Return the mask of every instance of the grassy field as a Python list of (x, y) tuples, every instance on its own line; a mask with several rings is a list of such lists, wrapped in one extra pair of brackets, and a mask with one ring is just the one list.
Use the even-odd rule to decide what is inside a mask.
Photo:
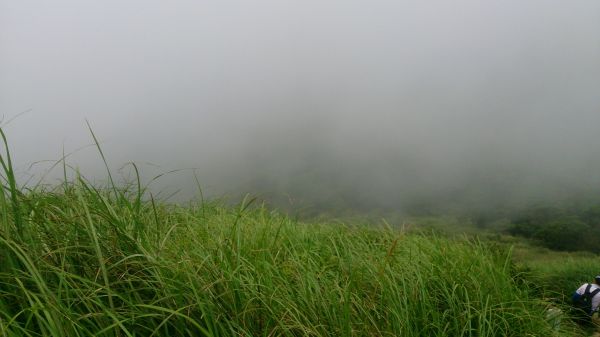
[(301, 223), (247, 200), (235, 208), (215, 202), (201, 202), (180, 206), (156, 201), (138, 184), (122, 187), (97, 188), (80, 176), (55, 187), (18, 189), (8, 156), (2, 156), (3, 180), (0, 198), (0, 335), (5, 336), (521, 336), (575, 336), (579, 332), (565, 317), (559, 327), (546, 317), (550, 302), (537, 295), (529, 282), (523, 282), (507, 247), (466, 237), (450, 238), (430, 234), (408, 233), (399, 228), (323, 223)]

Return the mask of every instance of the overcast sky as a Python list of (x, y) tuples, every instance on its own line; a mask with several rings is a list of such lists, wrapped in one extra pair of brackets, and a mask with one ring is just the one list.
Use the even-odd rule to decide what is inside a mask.
[[(204, 188), (211, 194), (250, 192), (292, 195), (324, 203), (360, 193), (352, 202), (371, 206), (401, 207), (412, 198), (438, 198), (442, 194), (480, 196), (482, 191), (500, 191), (502, 199), (545, 193), (561, 194), (561, 190), (583, 186), (600, 189), (600, 2), (595, 0), (442, 0), (386, 1), (320, 0), (100, 1), (64, 0), (42, 1), (0, 0), (0, 112), (6, 121), (22, 112), (27, 111), (5, 127), (18, 167), (23, 171), (34, 161), (57, 158), (91, 143), (85, 120), (91, 123), (113, 168), (134, 160), (148, 176), (173, 169), (196, 168)], [(69, 160), (89, 177), (104, 177), (97, 153), (90, 148), (78, 152)], [(189, 190), (192, 179), (188, 171), (168, 181), (171, 188)], [(552, 193), (537, 187), (553, 185)]]

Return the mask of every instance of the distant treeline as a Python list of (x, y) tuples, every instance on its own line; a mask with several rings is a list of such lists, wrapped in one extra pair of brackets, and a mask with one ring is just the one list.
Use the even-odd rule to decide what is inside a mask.
[[(444, 202), (415, 204), (403, 209), (390, 207), (379, 207), (365, 203), (361, 203), (345, 200), (332, 203), (323, 202), (311, 207), (304, 208), (285, 207), (284, 203), (273, 202), (273, 206), (279, 209), (284, 209), (305, 219), (322, 216), (328, 216), (334, 218), (357, 217), (364, 217), (374, 219), (384, 218), (393, 222), (400, 221), (407, 217), (442, 217), (450, 216), (460, 222), (464, 222), (464, 226), (482, 230), (501, 232), (526, 238), (535, 242), (540, 245), (554, 250), (569, 251), (588, 251), (600, 254), (600, 246), (597, 239), (600, 235), (600, 205), (588, 194), (566, 200), (517, 206), (496, 205), (492, 202), (486, 205), (480, 202), (467, 205), (446, 203), (446, 208), (440, 206)], [(457, 224), (446, 224), (451, 227)]]
[[(256, 179), (242, 190), (263, 199), (270, 207), (302, 219), (325, 217), (340, 219), (354, 218), (385, 219), (392, 223), (402, 223), (407, 218), (436, 218), (451, 217), (456, 219), (465, 227), (474, 227), (474, 229), (507, 233), (529, 239), (553, 250), (600, 252), (596, 237), (600, 237), (600, 186), (591, 183), (586, 185), (574, 182), (552, 182), (548, 177), (541, 177), (536, 181), (530, 179), (520, 185), (505, 174), (494, 172), (475, 174), (462, 184), (457, 183), (453, 188), (444, 189), (434, 184), (423, 187), (422, 182), (406, 183), (398, 176), (391, 174), (385, 182), (366, 179), (350, 179), (343, 175), (335, 175), (333, 170), (320, 169), (316, 170), (306, 169), (276, 183), (278, 177), (261, 176), (262, 179)], [(258, 172), (270, 172), (266, 169)]]
[(525, 237), (537, 241), (541, 244), (551, 249), (572, 251), (583, 250), (600, 253), (600, 246), (598, 243), (598, 237), (600, 237), (600, 205), (582, 208), (552, 207), (537, 207), (524, 210), (514, 215), (511, 220), (512, 224), (509, 230), (511, 234)]

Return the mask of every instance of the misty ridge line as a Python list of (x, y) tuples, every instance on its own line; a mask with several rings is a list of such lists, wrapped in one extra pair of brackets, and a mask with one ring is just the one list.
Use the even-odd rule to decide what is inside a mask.
[[(494, 170), (495, 164), (482, 167), (486, 171), (469, 170), (469, 176), (451, 175), (428, 164), (420, 166), (420, 153), (416, 152), (412, 156), (400, 156), (390, 148), (367, 152), (358, 151), (351, 156), (342, 156), (330, 148), (314, 146), (304, 147), (307, 141), (302, 142), (291, 139), (288, 143), (272, 144), (270, 151), (265, 151), (253, 157), (254, 161), (247, 161), (242, 169), (245, 173), (245, 181), (228, 180), (232, 187), (227, 195), (230, 200), (235, 201), (245, 195), (254, 195), (276, 207), (297, 213), (312, 216), (322, 213), (337, 214), (351, 213), (356, 214), (388, 213), (415, 215), (440, 214), (465, 214), (473, 216), (505, 216), (517, 210), (533, 206), (578, 202), (588, 203), (598, 196), (598, 191), (592, 186), (582, 186), (548, 177), (531, 176), (526, 179), (508, 170)], [(148, 176), (142, 167), (140, 172), (133, 162), (134, 176), (121, 170), (128, 164), (120, 165), (121, 183), (131, 184), (133, 179), (142, 179), (148, 186), (174, 173), (175, 181), (190, 174), (185, 174), (186, 169), (179, 169)], [(181, 190), (164, 191), (157, 187), (150, 190), (169, 199), (184, 201), (194, 197), (204, 198), (201, 178), (197, 176), (197, 168), (186, 170), (193, 173), (197, 183), (192, 195), (181, 199)], [(89, 132), (94, 141), (92, 145), (106, 167), (109, 186), (116, 186), (102, 148), (102, 141), (98, 139), (88, 121)], [(53, 163), (53, 168), (57, 168), (62, 160), (65, 166), (68, 155)], [(313, 144), (321, 144), (319, 137), (312, 137)], [(208, 193), (208, 197), (218, 198), (224, 195)], [(244, 175), (233, 171), (239, 177)], [(278, 167), (271, 163), (281, 163)]]

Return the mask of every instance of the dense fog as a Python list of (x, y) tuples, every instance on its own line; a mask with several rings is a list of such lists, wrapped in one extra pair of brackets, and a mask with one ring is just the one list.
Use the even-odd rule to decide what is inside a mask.
[[(166, 195), (179, 190), (172, 200), (186, 200), (197, 194), (195, 173), (206, 196), (255, 194), (279, 206), (329, 210), (369, 212), (383, 209), (416, 213), (503, 209), (538, 203), (553, 203), (594, 197), (600, 194), (600, 77), (600, 2), (593, 0), (515, 0), (493, 1), (466, 0), (396, 1), (309, 0), (99, 1), (59, 0), (45, 2), (0, 0), (0, 113), (22, 184), (33, 184), (65, 151), (69, 163), (89, 178), (101, 181), (107, 176), (85, 121), (90, 123), (114, 172), (131, 160), (139, 165), (145, 183), (161, 172), (181, 170), (164, 176), (151, 186)], [(60, 167), (47, 175), (44, 181), (53, 184), (63, 175)], [(121, 170), (127, 179), (128, 167)]]

